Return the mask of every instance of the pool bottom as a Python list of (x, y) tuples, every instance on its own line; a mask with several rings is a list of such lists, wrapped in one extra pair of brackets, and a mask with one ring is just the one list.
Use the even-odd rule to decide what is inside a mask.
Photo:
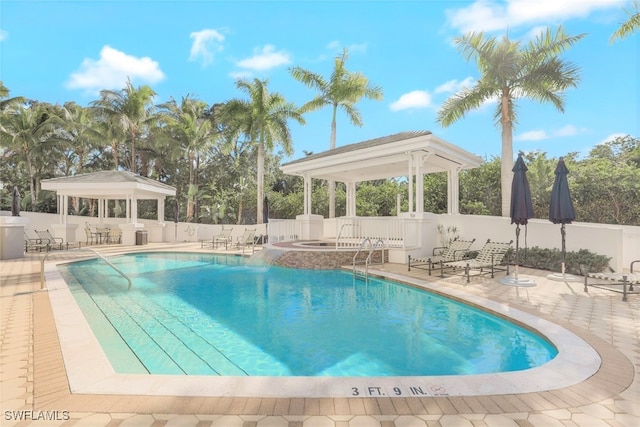
[(480, 306), (532, 328), (547, 337), (559, 349), (556, 358), (542, 366), (524, 371), (462, 376), (408, 377), (224, 377), (134, 374), (116, 374), (88, 325), (62, 277), (54, 265), (47, 265), (46, 272), (50, 300), (58, 332), (70, 387), (73, 393), (193, 396), (292, 397), (407, 397), (430, 396), (470, 396), (535, 392), (562, 388), (582, 382), (597, 372), (601, 362), (599, 355), (583, 340), (565, 329), (548, 321), (483, 298), (469, 295), (437, 284), (430, 284), (387, 273), (386, 277), (450, 296)]

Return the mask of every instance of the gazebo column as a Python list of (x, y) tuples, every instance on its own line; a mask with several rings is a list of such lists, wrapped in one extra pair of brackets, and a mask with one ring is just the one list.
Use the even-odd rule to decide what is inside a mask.
[(414, 213), (414, 196), (413, 173), (413, 158), (412, 154), (409, 154), (408, 165), (408, 213)]
[(459, 176), (460, 168), (456, 167), (450, 169), (447, 173), (447, 208), (448, 214), (459, 214)]
[(356, 184), (358, 183), (351, 181), (353, 182), (345, 182), (346, 186), (346, 217), (356, 217)]
[(421, 214), (424, 212), (424, 186), (423, 169), (423, 165), (425, 157), (423, 153), (415, 153), (414, 156), (416, 187), (415, 189), (416, 193), (416, 213)]
[(157, 205), (158, 223), (164, 224), (165, 212), (165, 198), (163, 197), (157, 199)]
[(69, 195), (65, 194), (58, 194), (59, 224), (51, 224), (51, 234), (55, 237), (62, 238), (65, 243), (72, 243), (76, 242), (76, 230), (79, 226), (76, 224), (68, 224)]
[(303, 184), (304, 197), (303, 201), (304, 205), (303, 211), (305, 216), (311, 214), (312, 208), (312, 177), (308, 174), (304, 174), (303, 179), (304, 177), (304, 186)]

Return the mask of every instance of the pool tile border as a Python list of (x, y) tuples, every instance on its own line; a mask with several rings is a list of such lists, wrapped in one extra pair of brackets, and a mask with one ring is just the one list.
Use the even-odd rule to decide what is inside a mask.
[[(476, 396), (549, 392), (581, 383), (598, 371), (601, 362), (597, 352), (583, 340), (565, 328), (534, 315), (491, 300), (472, 295), (434, 283), (429, 283), (390, 273), (382, 273), (390, 279), (438, 292), (507, 315), (549, 337), (560, 348), (559, 356), (544, 366), (527, 371), (460, 377), (395, 377), (373, 378), (275, 377), (186, 377), (151, 375), (128, 375), (115, 373), (89, 327), (55, 264), (49, 264), (45, 270), (50, 304), (57, 308), (53, 311), (68, 377), (70, 392), (86, 394), (132, 394), (152, 396), (170, 395), (175, 396), (223, 397), (230, 396), (280, 398), (295, 397), (314, 398), (352, 398), (357, 397), (374, 398), (397, 397), (396, 392), (415, 397)], [(533, 375), (536, 381), (530, 381)]]

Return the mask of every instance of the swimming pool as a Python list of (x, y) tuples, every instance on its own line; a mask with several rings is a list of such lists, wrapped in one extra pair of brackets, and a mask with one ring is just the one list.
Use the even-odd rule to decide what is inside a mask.
[(543, 365), (556, 356), (557, 350), (550, 342), (526, 329), (485, 312), (435, 294), (397, 283), (373, 279), (367, 284), (342, 271), (302, 270), (247, 264), (242, 257), (178, 253), (144, 253), (112, 258), (112, 262), (133, 279), (133, 287), (127, 291), (126, 281), (98, 259), (69, 264), (61, 268), (61, 272), (116, 372), (131, 374), (149, 373), (154, 374), (247, 376), (312, 376), (357, 377), (465, 375), (526, 370)]

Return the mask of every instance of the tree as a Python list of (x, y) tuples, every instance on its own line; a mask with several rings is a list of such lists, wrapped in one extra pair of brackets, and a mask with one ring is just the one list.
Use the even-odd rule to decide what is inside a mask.
[(610, 38), (610, 43), (618, 39), (623, 39), (636, 32), (640, 29), (640, 5), (637, 1), (633, 1), (633, 8), (629, 10), (624, 9), (625, 13), (629, 16), (628, 20), (622, 23), (620, 27), (614, 32)]
[(249, 96), (249, 100), (234, 99), (228, 102), (224, 107), (223, 115), (237, 118), (232, 124), (238, 132), (244, 134), (257, 152), (257, 171), (256, 175), (257, 191), (257, 224), (263, 223), (264, 175), (265, 151), (273, 151), (275, 143), (279, 143), (287, 156), (293, 153), (291, 135), (288, 123), (288, 119), (293, 119), (302, 124), (306, 123), (300, 111), (293, 103), (287, 102), (283, 96), (276, 92), (270, 93), (267, 87), (269, 81), (256, 79), (251, 82), (243, 79), (236, 81), (236, 87)]
[(480, 32), (469, 33), (455, 40), (459, 52), (468, 60), (475, 60), (481, 77), (472, 88), (464, 88), (444, 102), (437, 116), (437, 120), (443, 127), (447, 127), (463, 117), (471, 110), (481, 107), (485, 102), (498, 99), (497, 106), (494, 117), (501, 128), (502, 138), (501, 169), (502, 215), (509, 216), (513, 160), (513, 127), (517, 120), (516, 101), (522, 98), (528, 98), (536, 101), (552, 103), (560, 112), (564, 112), (564, 91), (571, 87), (576, 87), (579, 81), (579, 68), (558, 56), (586, 35), (568, 36), (560, 26), (554, 32), (548, 29), (522, 48), (520, 41), (512, 41), (506, 35), (499, 41)]
[(129, 140), (130, 162), (129, 168), (131, 172), (136, 173), (136, 147), (142, 137), (146, 135), (148, 128), (157, 118), (153, 101), (156, 95), (152, 88), (146, 85), (134, 88), (130, 80), (128, 80), (125, 88), (119, 91), (107, 90), (100, 91), (101, 99), (90, 103), (100, 114), (103, 120), (111, 126), (115, 125), (120, 132), (123, 140)]
[[(370, 84), (367, 78), (360, 73), (353, 73), (346, 70), (345, 65), (348, 58), (348, 52), (345, 47), (342, 54), (335, 58), (333, 71), (328, 81), (320, 75), (296, 66), (290, 70), (292, 77), (309, 87), (318, 91), (317, 96), (301, 107), (301, 112), (308, 112), (320, 109), (326, 106), (332, 106), (332, 115), (330, 141), (330, 149), (334, 149), (336, 144), (336, 119), (338, 107), (346, 114), (353, 125), (362, 127), (363, 123), (361, 115), (355, 104), (363, 97), (375, 100), (382, 100), (383, 93), (381, 88)], [(335, 217), (335, 182), (329, 181), (329, 218)]]
[(193, 220), (195, 213), (195, 196), (198, 190), (196, 178), (200, 152), (206, 149), (208, 145), (213, 143), (215, 132), (212, 121), (207, 116), (209, 108), (205, 102), (194, 99), (188, 95), (183, 97), (180, 106), (174, 99), (158, 107), (163, 110), (160, 114), (167, 125), (166, 133), (172, 141), (178, 142), (182, 151), (189, 160), (189, 183), (187, 211), (187, 221)]
[(26, 102), (26, 99), (23, 97), (19, 97), (9, 98), (9, 94), (10, 92), (8, 88), (4, 85), (2, 81), (0, 81), (0, 111), (1, 111), (10, 106), (15, 105)]

